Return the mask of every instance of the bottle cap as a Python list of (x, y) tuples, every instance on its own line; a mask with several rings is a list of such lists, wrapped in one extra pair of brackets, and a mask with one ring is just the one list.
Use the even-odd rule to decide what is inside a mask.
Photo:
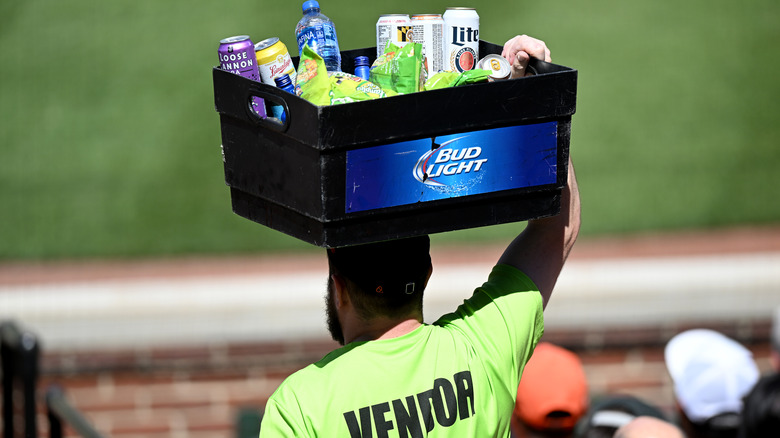
[(318, 9), (320, 8), (319, 3), (315, 0), (306, 0), (308, 1), (304, 1), (302, 7), (302, 11), (305, 12), (310, 9), (314, 9), (314, 8)]
[(287, 85), (291, 85), (291, 80), (288, 74), (283, 75), (279, 77), (273, 79), (276, 83), (277, 87), (281, 88)]
[(368, 66), (369, 64), (369, 60), (368, 56), (359, 56), (355, 58), (355, 66)]

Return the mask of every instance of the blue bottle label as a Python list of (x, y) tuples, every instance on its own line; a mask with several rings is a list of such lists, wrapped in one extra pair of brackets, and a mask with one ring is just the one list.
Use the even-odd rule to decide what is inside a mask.
[(298, 35), (297, 40), (299, 51), (301, 51), (306, 43), (314, 50), (319, 53), (319, 48), (320, 48), (326, 45), (326, 41), (330, 40), (336, 45), (338, 44), (334, 27), (330, 24), (326, 23), (323, 23), (303, 28)]

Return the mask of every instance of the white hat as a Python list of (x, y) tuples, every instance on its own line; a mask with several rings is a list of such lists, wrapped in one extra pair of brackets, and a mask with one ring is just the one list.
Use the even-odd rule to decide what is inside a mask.
[(703, 329), (695, 329), (678, 334), (667, 343), (665, 350), (665, 362), (674, 384), (675, 395), (687, 417), (694, 423), (700, 423), (720, 414), (729, 413), (740, 413), (742, 409), (742, 399), (752, 388), (759, 378), (759, 371), (750, 351), (735, 341), (715, 331)]

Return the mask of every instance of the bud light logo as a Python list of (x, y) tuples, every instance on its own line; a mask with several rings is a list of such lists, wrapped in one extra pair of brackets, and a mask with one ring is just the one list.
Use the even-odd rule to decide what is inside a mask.
[(445, 187), (453, 183), (445, 181), (448, 177), (458, 177), (478, 173), (489, 159), (481, 158), (482, 148), (478, 146), (456, 149), (447, 146), (467, 137), (459, 137), (438, 145), (434, 144), (434, 148), (421, 156), (414, 168), (413, 175), (416, 180), (428, 186), (435, 187)]
[(349, 213), (488, 193), (505, 190), (540, 186), (557, 183), (557, 122), (508, 127), (426, 138), (346, 151), (345, 211)]

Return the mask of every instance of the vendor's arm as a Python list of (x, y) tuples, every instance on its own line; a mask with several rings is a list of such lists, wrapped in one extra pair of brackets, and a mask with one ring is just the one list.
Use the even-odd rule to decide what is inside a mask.
[(558, 215), (540, 219), (530, 220), (524, 231), (514, 239), (499, 259), (499, 264), (505, 264), (515, 267), (526, 274), (537, 286), (542, 295), (544, 307), (547, 304), (562, 268), (578, 236), (580, 225), (580, 198), (573, 165), (569, 158), (568, 167), (568, 182), (561, 195), (561, 210)]

